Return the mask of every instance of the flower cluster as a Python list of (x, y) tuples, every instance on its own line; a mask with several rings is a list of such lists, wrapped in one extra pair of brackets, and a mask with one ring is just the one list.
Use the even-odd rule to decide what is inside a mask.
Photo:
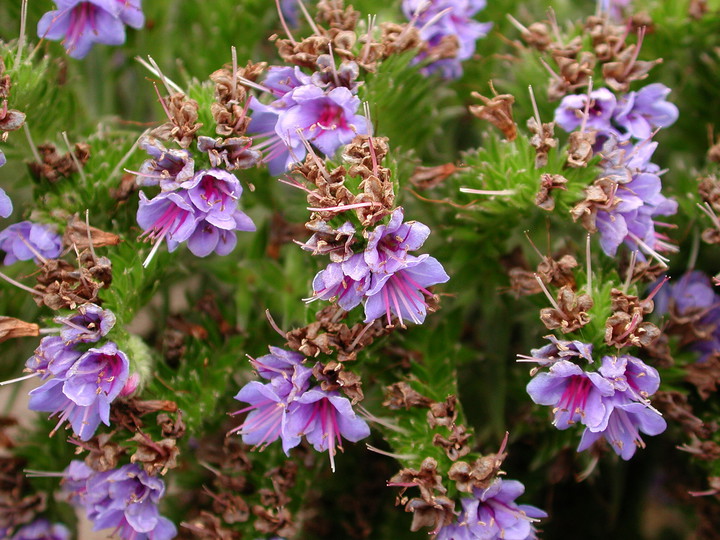
[(98, 473), (80, 461), (72, 461), (65, 471), (63, 483), (63, 488), (74, 504), (83, 508), (95, 531), (111, 529), (121, 538), (136, 540), (169, 540), (177, 535), (176, 527), (171, 521), (160, 515), (158, 505), (165, 492), (165, 485), (161, 479), (148, 475), (138, 464), (129, 464), (116, 469)]
[(580, 348), (576, 342), (554, 340), (551, 345), (531, 351), (531, 356), (523, 358), (535, 361), (549, 370), (537, 373), (527, 386), (527, 392), (536, 404), (553, 406), (553, 425), (561, 431), (579, 423), (585, 427), (578, 451), (585, 450), (601, 437), (605, 438), (616, 453), (626, 461), (633, 456), (637, 447), (645, 447), (639, 432), (656, 436), (665, 430), (667, 424), (658, 411), (650, 406), (649, 397), (657, 391), (660, 381), (657, 371), (632, 355), (604, 356), (596, 371), (585, 370), (571, 360), (575, 358), (583, 358), (592, 364), (592, 345), (584, 344)]
[[(636, 92), (632, 91), (618, 98), (608, 88), (600, 88), (590, 93), (589, 100), (587, 94), (566, 95), (555, 112), (555, 123), (567, 132), (571, 132), (583, 125), (587, 128), (595, 130), (600, 142), (612, 137), (622, 140), (632, 139), (643, 140), (650, 138), (654, 130), (672, 125), (678, 119), (678, 108), (666, 100), (671, 89), (660, 83), (653, 83)], [(585, 113), (588, 109), (587, 119)]]
[(21, 528), (13, 535), (8, 539), (13, 540), (70, 540), (70, 532), (63, 524), (52, 524), (44, 519), (38, 519), (32, 523)]
[(427, 60), (432, 62), (424, 69), (429, 73), (438, 73), (448, 79), (459, 78), (463, 72), (461, 62), (470, 59), (475, 51), (477, 40), (487, 35), (493, 24), (477, 22), (471, 18), (486, 7), (486, 0), (403, 0), (402, 7), (405, 16), (420, 28), (420, 36), (427, 44), (427, 49), (418, 56), (418, 61)]
[(568, 132), (577, 129), (591, 131), (596, 149), (602, 158), (600, 176), (586, 192), (587, 198), (573, 209), (574, 219), (581, 219), (588, 230), (600, 232), (600, 245), (607, 255), (614, 256), (621, 243), (638, 252), (642, 261), (648, 255), (664, 263), (666, 259), (659, 252), (676, 250), (665, 234), (657, 232), (655, 217), (673, 215), (677, 210), (677, 203), (663, 195), (659, 167), (649, 161), (658, 144), (650, 140), (655, 130), (673, 124), (678, 116), (677, 106), (665, 100), (670, 89), (656, 82), (636, 92), (631, 92), (618, 99), (608, 88), (601, 88), (586, 95), (569, 95), (564, 98), (555, 113), (555, 122)]
[(135, 377), (129, 377), (130, 365), (127, 357), (111, 340), (98, 347), (91, 347), (85, 351), (81, 348), (83, 344), (96, 343), (108, 333), (115, 323), (115, 316), (108, 310), (104, 310), (93, 304), (84, 304), (78, 308), (78, 313), (70, 318), (57, 317), (56, 321), (62, 324), (59, 336), (49, 336), (42, 339), (34, 354), (26, 363), (27, 370), (47, 381), (41, 386), (31, 391), (29, 406), (31, 410), (48, 412), (61, 417), (54, 431), (65, 421), (69, 421), (75, 434), (82, 440), (90, 440), (101, 421), (109, 426), (110, 403), (119, 396), (132, 392), (136, 383)]
[(218, 167), (194, 172), (194, 161), (187, 150), (167, 150), (160, 142), (153, 139), (145, 139), (141, 144), (152, 157), (143, 164), (138, 174), (138, 183), (142, 185), (158, 185), (162, 191), (150, 200), (142, 191), (136, 220), (144, 230), (143, 236), (155, 244), (144, 264), (148, 264), (163, 240), (167, 241), (169, 251), (174, 251), (180, 243), (186, 242), (191, 252), (197, 256), (204, 257), (214, 252), (223, 255), (230, 254), (237, 242), (236, 231), (255, 231), (255, 226), (250, 218), (238, 208), (238, 202), (242, 193), (242, 186), (235, 175)]
[(259, 375), (270, 382), (264, 384), (257, 381), (251, 381), (242, 388), (234, 399), (251, 404), (233, 414), (239, 414), (250, 411), (243, 423), (230, 433), (240, 433), (244, 443), (261, 448), (281, 438), (284, 452), (300, 444), (303, 434), (316, 451), (328, 451), (332, 469), (335, 470), (334, 457), (336, 453), (336, 447), (342, 449), (342, 437), (355, 443), (371, 433), (366, 422), (356, 415), (349, 400), (334, 392), (325, 391), (318, 386), (310, 387), (311, 369), (302, 365), (304, 358), (301, 354), (270, 346), (270, 354), (251, 361)]
[(58, 9), (45, 13), (38, 23), (37, 32), (40, 38), (52, 40), (61, 40), (69, 56), (79, 59), (84, 58), (90, 51), (94, 43), (113, 45), (122, 45), (125, 41), (125, 25), (138, 29), (144, 25), (144, 17), (141, 7), (142, 0), (55, 0)]
[(275, 99), (266, 105), (253, 96), (249, 105), (253, 112), (248, 132), (267, 139), (254, 148), (265, 151), (263, 161), (267, 163), (271, 174), (278, 175), (290, 169), (293, 164), (303, 160), (307, 152), (305, 144), (309, 142), (326, 155), (331, 156), (343, 145), (347, 144), (358, 134), (368, 134), (371, 127), (364, 116), (357, 114), (361, 100), (356, 96), (358, 67), (354, 62), (347, 62), (337, 69), (330, 54), (318, 58), (318, 65), (327, 65), (333, 76), (328, 79), (325, 72), (316, 72), (311, 77), (298, 68), (271, 66), (261, 88)]
[(437, 533), (437, 540), (484, 540), (507, 539), (531, 540), (536, 538), (533, 522), (546, 517), (547, 513), (533, 506), (516, 504), (515, 499), (524, 493), (525, 488), (520, 481), (497, 479), (486, 489), (473, 489), (474, 498), (462, 498), (462, 511), (456, 522), (445, 526)]
[[(5, 251), (4, 265), (10, 265), (20, 260), (29, 260), (34, 259), (38, 264), (42, 258), (56, 258), (62, 253), (62, 239), (51, 226), (23, 221), (9, 226), (0, 233), (0, 250)], [(12, 211), (12, 205), (10, 200), (3, 191), (0, 195), (0, 215), (7, 217)]]
[(685, 274), (675, 282), (665, 286), (655, 298), (655, 312), (659, 315), (670, 314), (671, 321), (667, 329), (668, 333), (681, 333), (682, 342), (700, 354), (699, 360), (703, 362), (720, 352), (720, 296), (714, 291), (710, 278), (700, 271), (692, 271)]
[(393, 315), (402, 321), (411, 321), (419, 325), (424, 321), (428, 306), (424, 295), (433, 297), (426, 287), (448, 281), (449, 277), (436, 259), (426, 254), (415, 256), (407, 254), (420, 248), (430, 234), (430, 229), (423, 224), (415, 221), (404, 222), (403, 208), (399, 207), (394, 210), (387, 224), (378, 226), (367, 234), (367, 245), (362, 253), (347, 253), (344, 260), (330, 263), (327, 268), (318, 273), (313, 281), (314, 299), (336, 300), (342, 308), (349, 311), (365, 300), (365, 323), (385, 316), (389, 326)]

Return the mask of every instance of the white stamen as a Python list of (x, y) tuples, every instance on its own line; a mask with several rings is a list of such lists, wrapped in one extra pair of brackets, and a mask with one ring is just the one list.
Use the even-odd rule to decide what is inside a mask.
[(533, 275), (553, 307), (557, 310), (561, 311), (559, 306), (546, 287), (540, 276), (536, 273)]
[(37, 163), (42, 164), (43, 161), (34, 142), (27, 122), (24, 122), (23, 125), (24, 132), (34, 158)]
[(495, 196), (509, 196), (513, 195), (517, 192), (513, 189), (497, 190), (480, 190), (466, 187), (462, 187), (458, 189), (460, 192), (465, 193), (482, 195)]
[(28, 0), (22, 0), (21, 11), (20, 29), (17, 47), (17, 52), (15, 60), (15, 68), (18, 69), (21, 62), (23, 49), (25, 44), (25, 40), (27, 21), (27, 16)]

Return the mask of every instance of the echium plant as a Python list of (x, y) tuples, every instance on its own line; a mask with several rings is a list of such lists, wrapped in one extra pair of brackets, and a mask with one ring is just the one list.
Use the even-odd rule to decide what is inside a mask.
[(713, 245), (720, 243), (720, 145), (717, 141), (718, 6), (708, 2), (599, 1), (596, 5), (520, 5), (509, 0), (355, 0), (213, 0), (27, 0), (0, 4), (0, 344), (0, 537), (17, 540), (110, 537), (130, 540), (225, 539), (433, 538), (443, 540), (717, 536), (720, 478), (717, 391), (720, 386), (720, 279)]

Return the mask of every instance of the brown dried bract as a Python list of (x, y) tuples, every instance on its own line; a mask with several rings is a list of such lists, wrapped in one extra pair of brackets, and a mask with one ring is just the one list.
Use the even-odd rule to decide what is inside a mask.
[(182, 528), (192, 532), (192, 536), (186, 538), (198, 538), (212, 540), (240, 540), (241, 536), (239, 532), (224, 528), (222, 520), (217, 516), (206, 511), (202, 511), (199, 516), (181, 524)]
[(157, 415), (156, 421), (161, 430), (164, 437), (178, 439), (184, 436), (186, 430), (186, 426), (183, 420), (183, 414), (182, 410), (178, 410), (174, 419), (170, 414), (164, 412)]
[(517, 126), (513, 119), (512, 106), (516, 99), (510, 94), (505, 94), (497, 95), (491, 85), (491, 88), (494, 94), (492, 98), (488, 98), (476, 92), (472, 92), (471, 96), (482, 101), (484, 105), (470, 105), (468, 108), (471, 114), (481, 119), (489, 122), (496, 127), (501, 130), (508, 141), (513, 141), (517, 136)]
[(407, 51), (412, 50), (423, 51), (427, 46), (426, 42), (422, 39), (418, 28), (408, 23), (400, 24), (385, 22), (380, 24), (381, 34), (381, 41), (383, 48), (383, 56), (387, 57)]
[(566, 287), (574, 288), (575, 284), (574, 270), (578, 265), (577, 260), (571, 255), (567, 254), (559, 257), (557, 260), (550, 256), (544, 256), (537, 268), (537, 273), (545, 283), (558, 287)]
[(403, 409), (408, 410), (412, 407), (429, 408), (434, 401), (416, 391), (405, 381), (401, 381), (385, 387), (385, 400), (382, 405), (394, 410)]
[(549, 151), (557, 146), (559, 140), (554, 137), (554, 122), (544, 123), (538, 124), (538, 121), (532, 116), (527, 122), (527, 126), (531, 133), (530, 143), (535, 149), (536, 153), (535, 168), (541, 168), (547, 165)]
[(617, 60), (606, 63), (602, 66), (602, 72), (606, 85), (616, 92), (628, 92), (631, 82), (638, 81), (647, 78), (649, 71), (656, 65), (662, 63), (662, 59), (658, 59), (651, 61), (641, 61), (637, 60), (638, 49), (638, 44), (631, 44), (615, 56)]
[(266, 508), (259, 505), (252, 506), (252, 512), (256, 519), (254, 523), (254, 527), (257, 532), (268, 535), (276, 535), (284, 537), (293, 537), (297, 532), (297, 527), (293, 520), (289, 509), (285, 507), (273, 509)]
[(79, 171), (74, 161), (76, 161), (83, 165), (88, 161), (90, 154), (90, 146), (85, 143), (76, 143), (74, 149), (75, 160), (69, 153), (59, 154), (55, 145), (48, 143), (37, 146), (37, 149), (43, 162), (28, 162), (28, 167), (33, 177), (39, 180), (44, 179), (51, 183), (55, 183)]
[(362, 381), (359, 375), (346, 369), (342, 363), (335, 361), (331, 361), (326, 364), (316, 363), (313, 367), (313, 375), (320, 383), (322, 389), (329, 392), (342, 390), (351, 401), (353, 405), (363, 400), (364, 396), (362, 389)]
[(714, 395), (720, 385), (720, 357), (717, 353), (710, 356), (703, 362), (699, 362), (685, 366), (686, 373), (685, 380), (695, 386), (699, 394), (703, 400), (707, 400), (711, 395)]
[(597, 212), (600, 210), (611, 211), (620, 203), (620, 199), (616, 195), (618, 184), (609, 177), (604, 177), (597, 180), (590, 186), (585, 189), (585, 199), (570, 210), (574, 221), (580, 220), (582, 224), (589, 232), (593, 233), (597, 231), (596, 222)]
[(159, 441), (154, 441), (145, 433), (139, 431), (134, 434), (131, 440), (136, 443), (136, 450), (129, 460), (133, 463), (139, 463), (149, 475), (155, 476), (156, 474), (165, 475), (169, 470), (177, 467), (177, 460), (180, 450), (177, 446), (177, 441), (173, 438), (166, 438)]
[(521, 37), (527, 45), (541, 52), (547, 50), (553, 40), (549, 25), (543, 22), (536, 22), (521, 31)]
[(66, 248), (74, 246), (80, 251), (93, 247), (101, 247), (118, 245), (121, 241), (120, 237), (112, 233), (106, 232), (92, 226), (88, 226), (85, 221), (80, 219), (78, 214), (74, 214), (68, 221), (63, 238), (63, 244)]
[(4, 342), (10, 339), (22, 337), (32, 337), (40, 335), (40, 329), (38, 325), (34, 323), (29, 323), (16, 318), (4, 316), (0, 316), (0, 343)]
[(566, 190), (565, 184), (569, 181), (564, 176), (557, 174), (548, 174), (546, 173), (541, 175), (540, 182), (540, 189), (536, 195), (535, 200), (535, 204), (540, 208), (547, 211), (552, 211), (555, 207), (555, 201), (552, 195), (552, 191), (556, 189)]
[(338, 305), (331, 305), (322, 309), (317, 315), (317, 320), (304, 327), (290, 331), (286, 334), (287, 344), (290, 349), (296, 350), (309, 357), (317, 357), (320, 353), (333, 356), (339, 363), (355, 360), (358, 352), (370, 344), (378, 337), (390, 333), (390, 329), (385, 328), (381, 321), (377, 320), (370, 326), (360, 323), (350, 327), (340, 321), (347, 315), (343, 314), (338, 318), (338, 313), (344, 311)]
[(7, 137), (7, 132), (17, 130), (24, 124), (26, 116), (24, 112), (12, 109), (8, 109), (7, 100), (3, 100), (0, 110), (0, 132), (3, 132), (0, 139), (4, 141)]
[(264, 62), (256, 63), (249, 61), (244, 68), (238, 68), (234, 76), (232, 68), (225, 67), (211, 74), (210, 78), (215, 84), (215, 101), (211, 106), (211, 112), (216, 122), (216, 134), (225, 137), (242, 137), (245, 133), (249, 124), (250, 120), (246, 113), (247, 95), (247, 89), (236, 79), (240, 77), (254, 82), (268, 65)]
[(457, 171), (458, 167), (452, 163), (447, 163), (439, 166), (429, 167), (419, 166), (415, 168), (413, 173), (408, 179), (411, 184), (420, 189), (431, 189), (443, 183), (446, 179)]
[(562, 286), (558, 292), (557, 301), (559, 309), (551, 308), (545, 308), (540, 311), (540, 319), (548, 329), (559, 329), (564, 333), (572, 332), (581, 328), (590, 321), (590, 317), (587, 312), (593, 307), (593, 301), (591, 297), (585, 293), (577, 294), (568, 286)]
[(709, 425), (695, 415), (687, 395), (676, 391), (664, 391), (660, 390), (653, 395), (653, 405), (658, 408), (663, 415), (668, 419), (681, 426), (685, 432), (696, 435), (702, 439), (707, 439), (718, 427)]
[(322, 24), (326, 24), (331, 28), (348, 31), (354, 31), (360, 16), (360, 12), (356, 11), (351, 4), (345, 8), (343, 0), (320, 0), (317, 4), (317, 9), (316, 20)]
[(188, 98), (185, 94), (178, 92), (162, 100), (163, 105), (167, 115), (168, 115), (169, 121), (152, 130), (149, 134), (163, 140), (173, 140), (181, 147), (187, 149), (195, 139), (196, 133), (203, 125), (197, 122), (199, 106), (195, 100)]
[(430, 407), (430, 409), (427, 414), (427, 420), (430, 427), (435, 428), (439, 426), (443, 426), (449, 429), (452, 429), (458, 416), (457, 403), (457, 397), (454, 395), (448, 395), (445, 401), (433, 403)]
[(431, 529), (433, 533), (438, 532), (442, 527), (455, 521), (456, 517), (454, 509), (455, 505), (454, 501), (444, 496), (436, 497), (429, 501), (417, 498), (411, 499), (405, 506), (405, 512), (413, 512), (413, 519), (410, 528), (411, 532), (415, 532), (426, 526)]
[(442, 477), (437, 470), (437, 461), (431, 457), (427, 457), (423, 461), (419, 470), (407, 468), (402, 469), (388, 481), (389, 487), (398, 484), (401, 489), (399, 495), (402, 496), (409, 487), (407, 484), (411, 484), (419, 488), (422, 500), (429, 502), (433, 501), (436, 497), (435, 493), (444, 494), (448, 491), (442, 484)]
[(77, 441), (78, 447), (89, 452), (85, 459), (85, 463), (91, 468), (96, 471), (103, 472), (116, 468), (119, 462), (120, 457), (125, 453), (125, 449), (111, 440), (112, 434), (104, 433), (94, 437), (87, 442)]
[(615, 346), (619, 348), (630, 346), (648, 347), (660, 336), (660, 329), (652, 323), (643, 321), (643, 317), (653, 311), (654, 307), (652, 300), (640, 300), (637, 296), (628, 295), (617, 289), (611, 289), (611, 307), (613, 314), (606, 320), (605, 342), (610, 346)]
[(475, 489), (483, 490), (490, 486), (498, 475), (502, 464), (507, 454), (505, 453), (489, 454), (479, 458), (473, 464), (468, 464), (467, 462), (459, 461), (453, 464), (450, 469), (448, 475), (450, 479), (456, 482), (456, 486), (459, 491), (471, 493)]
[(432, 443), (436, 446), (442, 448), (445, 452), (448, 458), (454, 461), (470, 453), (471, 449), (468, 443), (473, 434), (467, 432), (466, 428), (461, 425), (454, 425), (451, 430), (450, 436), (446, 437), (442, 434), (436, 433), (433, 437)]
[(584, 132), (580, 131), (575, 131), (570, 134), (569, 139), (567, 153), (568, 152), (566, 166), (573, 168), (582, 168), (587, 167), (594, 155), (593, 146), (596, 140), (596, 133), (593, 131)]
[(286, 62), (311, 69), (315, 69), (318, 57), (329, 52), (329, 46), (332, 41), (328, 36), (313, 35), (298, 42), (288, 39), (277, 38), (275, 41), (279, 56)]
[[(699, 183), (698, 187), (698, 191), (703, 201), (709, 203), (716, 212), (720, 212), (720, 180), (713, 174), (698, 178)], [(720, 162), (720, 151), (719, 149), (718, 161)]]

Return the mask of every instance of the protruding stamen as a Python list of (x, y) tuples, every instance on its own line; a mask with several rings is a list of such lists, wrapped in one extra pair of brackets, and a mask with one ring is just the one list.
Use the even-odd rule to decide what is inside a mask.
[(290, 31), (288, 26), (285, 20), (280, 4), (280, 0), (275, 0), (276, 6), (277, 11), (280, 19), (281, 24), (286, 34), (290, 40), (293, 45), (296, 45), (297, 43)]
[(1, 272), (0, 273), (0, 278), (1, 278), (13, 285), (32, 294), (39, 296), (43, 296), (42, 293), (19, 282), (13, 279)]
[(631, 254), (630, 260), (625, 281), (623, 285), (623, 292), (627, 294), (632, 279), (637, 259), (638, 250), (633, 250)]
[(265, 314), (266, 312), (266, 317), (271, 326), (281, 337), (285, 338), (287, 337), (287, 333), (281, 330), (277, 324), (276, 323), (271, 314), (269, 309), (266, 309)]
[(33, 139), (27, 122), (23, 122), (23, 127), (25, 135), (34, 158), (37, 163), (44, 163), (35, 144)]
[(323, 34), (316, 25), (314, 21), (308, 12), (302, 0), (296, 0), (296, 1), (300, 8), (303, 14), (314, 33), (318, 36), (323, 36)]
[(497, 190), (480, 190), (466, 187), (462, 187), (458, 189), (460, 192), (465, 193), (482, 195), (495, 196), (509, 196), (513, 195), (517, 192), (513, 189)]
[(536, 273), (534, 273), (534, 276), (541, 288), (553, 307), (558, 311), (562, 311), (559, 306), (548, 290), (540, 276)]
[(591, 236), (589, 232), (586, 236), (586, 263), (587, 283), (586, 281), (587, 289), (587, 294), (592, 295), (592, 279), (591, 256)]

